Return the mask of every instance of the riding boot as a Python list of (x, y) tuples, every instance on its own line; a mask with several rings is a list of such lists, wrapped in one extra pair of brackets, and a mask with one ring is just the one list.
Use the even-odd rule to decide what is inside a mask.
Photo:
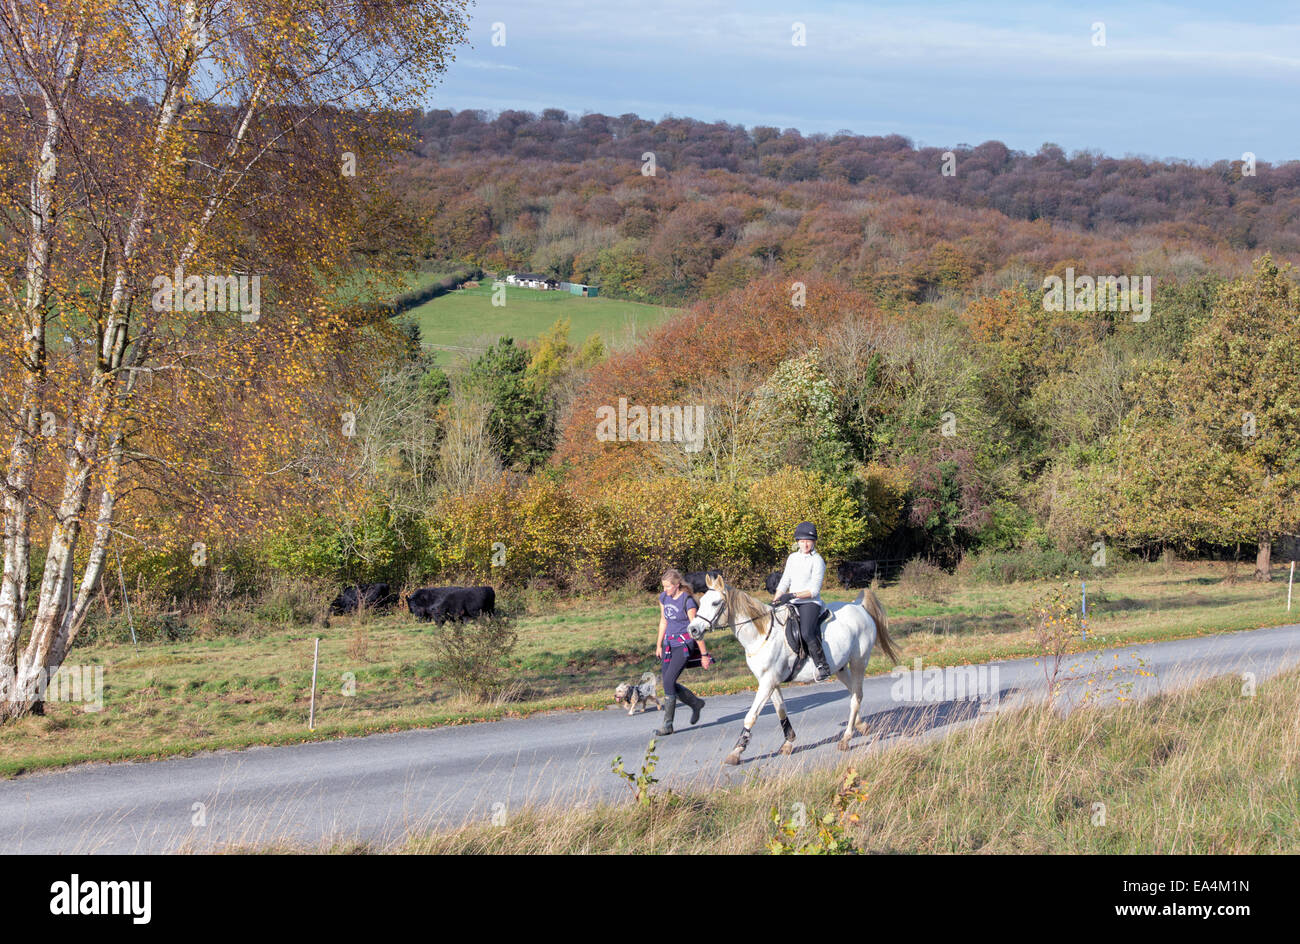
[(667, 695), (664, 704), (664, 721), (662, 726), (654, 732), (656, 736), (667, 736), (674, 733), (673, 725), (675, 710), (677, 699), (676, 695)]
[(822, 644), (821, 634), (818, 628), (805, 636), (805, 642), (810, 656), (817, 670), (816, 681), (820, 682), (829, 679), (832, 674), (825, 657)]
[(678, 695), (685, 704), (690, 707), (692, 712), (690, 720), (691, 725), (695, 724), (699, 721), (701, 711), (705, 704), (704, 700), (700, 698), (688, 689), (678, 684), (677, 689)]

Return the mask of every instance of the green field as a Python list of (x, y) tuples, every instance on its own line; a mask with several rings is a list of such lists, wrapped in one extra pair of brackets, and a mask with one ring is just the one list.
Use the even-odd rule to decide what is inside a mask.
[(502, 336), (510, 336), (518, 341), (536, 339), (559, 318), (571, 319), (570, 340), (576, 347), (592, 334), (599, 334), (608, 349), (619, 348), (675, 314), (675, 309), (605, 298), (584, 298), (561, 292), (508, 287), (504, 306), (493, 306), (491, 279), (486, 279), (476, 288), (463, 288), (434, 299), (403, 314), (399, 320), (418, 324), (425, 347), (436, 349), (438, 363), (452, 365), (460, 354), (472, 356)]
[(368, 270), (358, 270), (348, 279), (338, 286), (337, 297), (340, 302), (348, 304), (387, 303), (400, 294), (432, 285), (451, 274), (449, 266), (447, 270), (410, 270), (389, 275), (381, 274)]
[[(0, 776), (73, 763), (163, 756), (209, 749), (292, 742), (499, 718), (555, 709), (596, 709), (611, 704), (614, 686), (658, 668), (652, 652), (657, 616), (652, 595), (624, 592), (601, 599), (565, 601), (507, 590), (499, 596), (499, 608), (513, 614), (519, 641), (512, 660), (514, 684), (501, 698), (486, 704), (458, 694), (432, 661), (433, 626), (415, 623), (407, 613), (337, 618), (331, 626), (311, 625), (310, 607), (319, 612), (330, 591), (304, 595), (299, 616), (284, 617), (276, 607), (190, 615), (171, 640), (132, 645), (124, 625), (77, 646), (67, 664), (103, 667), (103, 709), (86, 713), (78, 703), (50, 702), (46, 714), (0, 727)], [(1089, 578), (1089, 648), (1241, 630), (1287, 623), (1285, 571), (1278, 567), (1273, 583), (1225, 582), (1222, 564), (1137, 565)], [(921, 593), (900, 583), (879, 592), (905, 661), (920, 657), (929, 665), (954, 665), (1036, 655), (1038, 650), (1026, 620), (1033, 601), (1058, 580), (999, 585), (971, 584), (949, 574)], [(712, 671), (694, 671), (689, 685), (703, 695), (752, 689), (754, 684), (736, 640), (724, 634), (707, 640), (721, 661)], [(321, 638), (315, 732), (307, 731), (314, 638)], [(659, 719), (647, 714), (627, 721), (649, 731)], [(869, 673), (887, 673), (889, 664), (877, 653)], [(831, 590), (828, 600), (850, 599), (855, 592)]]

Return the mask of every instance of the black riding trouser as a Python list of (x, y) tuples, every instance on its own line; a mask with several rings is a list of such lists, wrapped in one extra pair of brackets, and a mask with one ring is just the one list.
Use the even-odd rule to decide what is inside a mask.
[(689, 657), (690, 649), (689, 645), (678, 645), (669, 647), (669, 652), (663, 661), (662, 681), (665, 696), (672, 697), (677, 697), (677, 679), (685, 667)]
[(808, 600), (796, 602), (801, 635), (811, 654), (816, 655), (822, 653), (819, 624), (818, 622), (822, 607), (817, 601)]

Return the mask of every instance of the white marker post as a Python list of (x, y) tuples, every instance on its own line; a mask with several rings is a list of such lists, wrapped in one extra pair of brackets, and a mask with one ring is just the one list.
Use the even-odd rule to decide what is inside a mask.
[(1293, 560), (1290, 565), (1290, 571), (1288, 583), (1288, 599), (1287, 608), (1288, 614), (1291, 610), (1292, 600), (1292, 587), (1294, 578), (1295, 566), (1295, 561)]
[(1086, 640), (1087, 636), (1086, 622), (1087, 618), (1086, 599), (1086, 580), (1081, 582), (1082, 601), (1081, 608), (1081, 620), (1082, 638)]
[(313, 665), (313, 672), (311, 692), (311, 699), (309, 719), (309, 730), (314, 730), (314, 700), (317, 677), (317, 673), (319, 649), (319, 636), (315, 641), (315, 647)]

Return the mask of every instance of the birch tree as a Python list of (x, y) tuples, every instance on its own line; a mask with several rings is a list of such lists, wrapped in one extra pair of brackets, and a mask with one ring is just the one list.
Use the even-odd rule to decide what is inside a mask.
[(3, 483), (4, 563), (0, 583), (0, 723), (40, 707), (39, 683), (62, 664), (82, 625), (114, 542), (223, 521), (257, 528), (263, 507), (324, 483), (323, 470), (339, 452), (339, 418), (366, 372), (366, 328), (334, 302), (354, 245), (362, 238), (384, 156), (400, 143), (396, 111), (420, 103), (467, 30), (463, 0), (0, 0), (0, 248), (8, 264), (0, 272), (0, 414), (8, 449)]

